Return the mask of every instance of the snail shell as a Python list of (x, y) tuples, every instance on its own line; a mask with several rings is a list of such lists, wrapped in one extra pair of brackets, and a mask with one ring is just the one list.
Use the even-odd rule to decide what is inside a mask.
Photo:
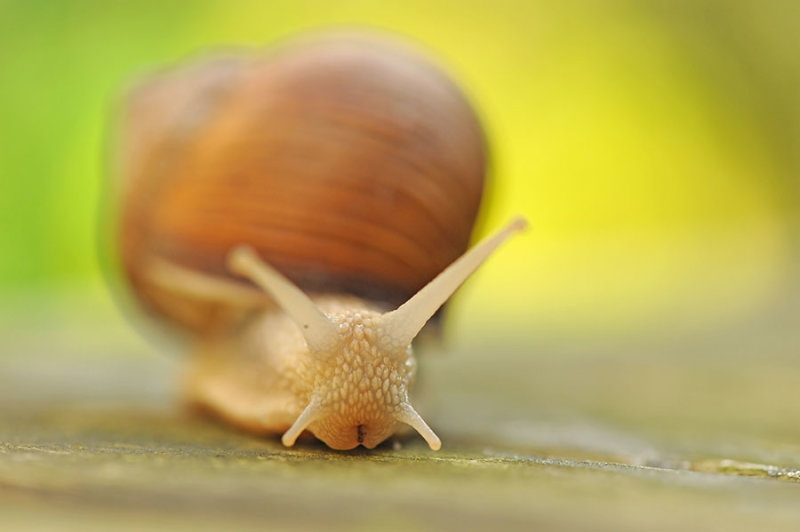
[(284, 432), (282, 440), (289, 447), (306, 430), (334, 448), (373, 447), (408, 424), (417, 430), (435, 450), (440, 440), (412, 407), (408, 396), (417, 369), (410, 342), (452, 293), (509, 234), (523, 227), (520, 219), (464, 255), (483, 191), (486, 155), (483, 133), (474, 113), (452, 81), (428, 62), (391, 42), (336, 38), (286, 47), (275, 52), (199, 61), (157, 76), (134, 91), (127, 109), (120, 160), (122, 191), (120, 250), (123, 266), (138, 298), (147, 306), (196, 334), (196, 356), (191, 359), (187, 382), (187, 398), (240, 426), (263, 433)]
[(307, 292), (349, 293), (394, 306), (406, 300), (466, 250), (481, 199), (485, 173), (485, 141), (474, 112), (454, 84), (429, 62), (390, 41), (332, 38), (286, 47), (273, 52), (200, 61), (161, 75), (140, 87), (132, 96), (127, 112), (123, 159), (125, 183), (121, 241), (124, 268), (145, 303), (196, 331), (207, 331), (220, 309), (185, 302), (150, 282), (141, 263), (155, 256), (198, 272), (232, 279), (224, 260), (232, 246), (245, 242)]

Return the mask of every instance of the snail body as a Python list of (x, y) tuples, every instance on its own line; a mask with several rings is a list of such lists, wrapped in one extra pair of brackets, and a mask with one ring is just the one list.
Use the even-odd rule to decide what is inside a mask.
[(337, 38), (282, 49), (273, 54), (217, 58), (158, 76), (132, 93), (126, 118), (121, 156), (122, 206), (119, 242), (123, 267), (137, 297), (150, 309), (191, 333), (196, 345), (187, 380), (188, 399), (245, 428), (262, 433), (283, 432), (282, 442), (290, 447), (306, 429), (334, 449), (373, 448), (406, 424), (416, 429), (434, 450), (442, 443), (410, 404), (409, 393), (417, 369), (410, 342), (458, 286), (508, 235), (525, 225), (520, 219), (464, 255), (480, 202), (485, 172), (485, 148), (482, 130), (470, 107), (449, 79), (425, 61), (391, 43)]

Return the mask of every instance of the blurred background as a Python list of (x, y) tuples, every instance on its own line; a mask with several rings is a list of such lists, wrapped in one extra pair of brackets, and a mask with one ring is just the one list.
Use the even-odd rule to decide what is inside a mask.
[(800, 297), (800, 183), (800, 3), (792, 0), (570, 1), (310, 1), (26, 1), (0, 0), (0, 298), (5, 329), (37, 331), (37, 322), (63, 326), (100, 315), (111, 322), (124, 323), (107, 291), (97, 233), (110, 222), (103, 217), (107, 138), (112, 112), (124, 88), (137, 76), (203, 50), (229, 46), (260, 47), (307, 30), (340, 26), (367, 27), (403, 35), (425, 48), (454, 75), (477, 106), (487, 128), (493, 155), (492, 181), (477, 237), (521, 212), (530, 219), (531, 230), (506, 245), (456, 298), (447, 337), (457, 346), (493, 344), (500, 339), (521, 346), (614, 346), (633, 341), (652, 346), (675, 338), (752, 337), (751, 330), (793, 329)]
[[(143, 516), (188, 512), (199, 530), (215, 520), (287, 523), (298, 515), (323, 516), (326, 527), (349, 511), (366, 519), (396, 520), (431, 528), (426, 516), (439, 511), (446, 526), (478, 527), (575, 522), (588, 529), (696, 529), (753, 523), (784, 516), (797, 531), (796, 492), (775, 492), (775, 484), (800, 478), (800, 92), (800, 2), (796, 0), (0, 0), (0, 445), (1, 503), (12, 517), (33, 507), (37, 515), (75, 506), (99, 523), (117, 508), (128, 509), (134, 528)], [(310, 445), (284, 450), (276, 438), (256, 439), (177, 415), (176, 394), (179, 344), (150, 342), (117, 306), (107, 244), (109, 133), (121, 95), (134, 79), (203, 51), (232, 46), (258, 48), (304, 32), (335, 27), (367, 28), (406, 37), (425, 49), (455, 77), (480, 111), (492, 149), (491, 183), (475, 239), (522, 213), (530, 220), (530, 230), (510, 241), (456, 294), (447, 323), (444, 355), (421, 356), (418, 409), (442, 438), (445, 448), (435, 457), (415, 438), (404, 449), (337, 455)], [(696, 513), (706, 520), (680, 521)]]

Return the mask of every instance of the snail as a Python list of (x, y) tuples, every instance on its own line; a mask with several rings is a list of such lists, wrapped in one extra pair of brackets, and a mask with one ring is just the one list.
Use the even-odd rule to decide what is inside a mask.
[(409, 394), (417, 370), (411, 341), (458, 287), (503, 240), (526, 224), (521, 217), (465, 254), (485, 186), (485, 136), (471, 106), (449, 78), (420, 55), (392, 41), (336, 36), (282, 47), (271, 51), (199, 59), (153, 76), (131, 91), (124, 111), (118, 160), (121, 201), (118, 232), (120, 263), (137, 299), (147, 308), (188, 332), (195, 343), (186, 378), (187, 399), (239, 427), (260, 433), (282, 433), (282, 443), (290, 447), (306, 431), (334, 449), (373, 448), (406, 426), (416, 429), (434, 451), (441, 447), (440, 439), (411, 405)]

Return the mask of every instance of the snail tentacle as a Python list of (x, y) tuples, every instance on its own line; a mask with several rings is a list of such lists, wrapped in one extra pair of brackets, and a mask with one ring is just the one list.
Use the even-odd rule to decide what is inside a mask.
[(467, 251), (407, 301), (395, 310), (385, 313), (382, 317), (383, 338), (386, 343), (395, 348), (408, 345), (432, 316), (458, 288), (496, 249), (507, 238), (527, 227), (527, 220), (518, 216), (505, 227)]
[(228, 256), (228, 265), (231, 271), (248, 278), (272, 296), (279, 305), (299, 327), (311, 351), (317, 353), (331, 353), (338, 343), (339, 337), (336, 327), (333, 323), (313, 302), (306, 294), (284, 276), (271, 266), (262, 260), (250, 246), (240, 245), (233, 249)]
[(395, 416), (397, 420), (410, 426), (416, 430), (425, 440), (433, 451), (441, 449), (441, 440), (409, 403), (401, 403), (399, 410)]
[(303, 411), (288, 430), (283, 435), (281, 439), (284, 446), (288, 447), (292, 447), (302, 432), (315, 420), (319, 413), (319, 409), (317, 403), (313, 400)]

